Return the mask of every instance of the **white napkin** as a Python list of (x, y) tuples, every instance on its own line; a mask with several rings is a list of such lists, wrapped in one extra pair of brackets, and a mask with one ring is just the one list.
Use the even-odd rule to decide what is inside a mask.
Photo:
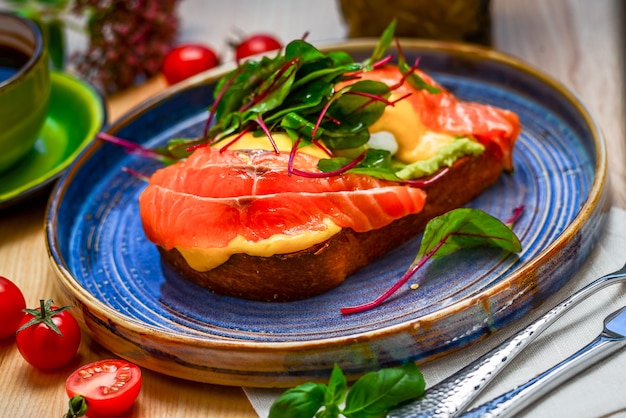
[[(626, 304), (626, 285), (614, 285), (600, 291), (574, 308), (541, 335), (523, 352), (489, 385), (476, 402), (475, 406), (511, 389), (549, 368), (581, 348), (596, 337), (602, 331), (604, 317)], [(552, 296), (533, 314), (497, 333), (493, 336), (468, 348), (420, 366), (429, 387), (436, 383), (494, 347), (579, 288), (601, 276), (619, 269), (626, 261), (626, 211), (615, 207), (610, 210), (605, 233), (583, 267), (560, 291)], [(536, 418), (562, 416), (589, 417), (609, 417), (626, 416), (626, 353), (617, 353), (596, 366), (584, 372), (525, 411), (522, 416)], [(253, 407), (261, 418), (267, 417), (271, 404), (285, 389), (269, 389), (243, 388)]]

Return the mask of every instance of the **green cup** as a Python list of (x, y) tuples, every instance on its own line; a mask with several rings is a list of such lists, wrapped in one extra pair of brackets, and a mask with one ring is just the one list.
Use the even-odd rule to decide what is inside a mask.
[(50, 93), (49, 59), (41, 32), (33, 22), (8, 12), (0, 12), (0, 173), (18, 164), (21, 158), (29, 152), (38, 138), (40, 131), (46, 120)]

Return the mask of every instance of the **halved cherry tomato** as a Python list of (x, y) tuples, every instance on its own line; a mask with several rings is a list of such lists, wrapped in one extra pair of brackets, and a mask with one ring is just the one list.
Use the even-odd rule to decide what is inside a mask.
[(250, 56), (280, 49), (282, 45), (277, 39), (270, 35), (264, 34), (256, 34), (248, 37), (234, 45), (235, 51), (235, 59), (238, 61)]
[(219, 64), (219, 59), (216, 53), (205, 45), (190, 43), (188, 44), (182, 44), (172, 49), (165, 57), (162, 67), (162, 72), (167, 82), (171, 85), (179, 82), (192, 76), (215, 67)]
[(14, 336), (24, 315), (23, 309), (25, 309), (26, 305), (25, 300), (21, 291), (12, 281), (0, 275), (0, 339), (3, 339)]
[(67, 364), (76, 356), (81, 340), (81, 333), (80, 328), (76, 320), (68, 310), (69, 307), (59, 307), (52, 305), (52, 300), (45, 301), (41, 300), (39, 309), (27, 309), (16, 335), (16, 344), (20, 353), (25, 360), (33, 366), (39, 369), (46, 370), (56, 369)]
[(87, 406), (86, 414), (90, 417), (113, 417), (118, 416), (130, 408), (137, 398), (141, 389), (142, 379), (141, 370), (137, 365), (121, 359), (105, 359), (84, 365), (76, 370), (66, 379), (66, 391), (69, 397), (82, 396), (86, 402)]

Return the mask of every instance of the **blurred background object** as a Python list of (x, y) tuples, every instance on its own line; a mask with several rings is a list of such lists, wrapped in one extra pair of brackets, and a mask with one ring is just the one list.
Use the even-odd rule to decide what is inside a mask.
[(396, 36), (401, 37), (436, 39), (448, 41), (461, 41), (487, 45), (491, 45), (491, 23), (490, 0), (338, 0), (343, 17), (348, 27), (348, 37), (378, 37), (393, 18), (397, 19)]
[[(5, 5), (12, 11), (37, 23), (45, 39), (53, 67), (58, 70), (72, 69), (85, 79), (98, 87), (107, 95), (123, 90), (159, 73), (163, 60), (177, 36), (179, 24), (177, 13), (178, 0), (4, 0)], [(85, 47), (70, 55), (67, 50), (67, 39), (70, 31), (83, 36)]]
[(16, 165), (28, 154), (38, 138), (39, 132), (46, 119), (50, 94), (50, 83), (48, 57), (41, 32), (33, 22), (16, 15), (0, 11), (0, 173)]

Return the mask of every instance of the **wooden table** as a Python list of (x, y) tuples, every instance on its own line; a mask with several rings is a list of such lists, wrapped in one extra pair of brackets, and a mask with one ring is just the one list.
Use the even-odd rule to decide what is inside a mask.
[[(603, 130), (609, 150), (610, 185), (615, 206), (626, 208), (626, 153), (623, 42), (624, 13), (620, 8), (621, 0), (604, 0), (591, 2), (587, 0), (493, 0), (494, 47), (522, 59), (559, 80), (578, 95), (588, 108)], [(334, 40), (344, 37), (345, 29), (333, 0), (293, 1), (288, 8), (282, 1), (266, 2), (261, 10), (255, 1), (233, 1), (217, 6), (200, 1), (187, 0), (181, 4), (182, 40), (204, 40), (218, 45), (236, 27), (252, 32), (262, 30), (273, 31), (286, 39), (298, 37), (307, 30), (312, 34), (309, 40)], [(40, 372), (26, 364), (19, 355), (12, 339), (0, 342), (0, 416), (34, 417), (61, 416), (65, 411), (67, 398), (64, 392), (64, 379), (78, 364), (113, 356), (85, 335), (76, 361), (63, 369), (47, 373)], [(28, 305), (36, 306), (40, 298), (54, 298), (57, 293), (54, 274), (47, 256), (43, 233), (45, 198), (0, 213), (0, 274), (14, 280), (23, 291)], [(125, 416), (142, 417), (252, 417), (256, 415), (240, 388), (226, 387), (184, 381), (145, 370), (143, 387), (139, 400)], [(164, 80), (158, 77), (142, 85), (109, 98), (108, 105), (110, 120), (114, 120), (132, 107), (166, 87)]]

